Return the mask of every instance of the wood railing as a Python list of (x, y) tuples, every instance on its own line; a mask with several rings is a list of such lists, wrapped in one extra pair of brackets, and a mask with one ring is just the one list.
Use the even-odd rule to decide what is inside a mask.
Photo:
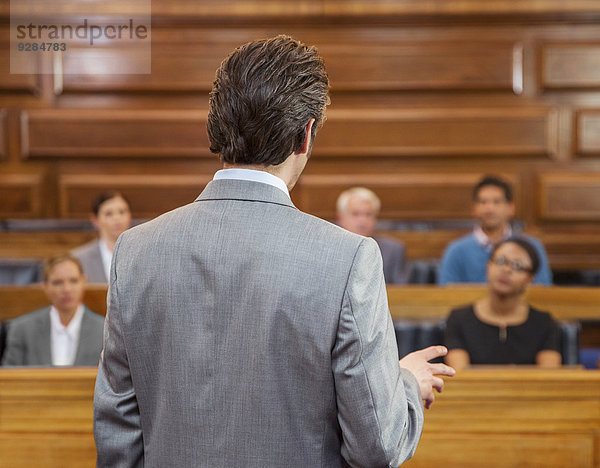
[[(593, 468), (600, 466), (600, 372), (566, 368), (557, 370), (506, 367), (470, 369), (459, 372), (454, 378), (446, 379), (444, 392), (437, 396), (433, 407), (425, 412), (425, 425), (421, 441), (413, 459), (405, 465), (412, 468), (438, 466), (450, 468), (528, 466)], [(92, 432), (92, 399), (96, 368), (75, 368), (53, 369), (24, 368), (20, 369), (0, 369), (0, 466), (21, 467), (41, 466), (48, 467), (94, 467), (95, 449)]]
[[(390, 311), (394, 320), (423, 320), (440, 319), (446, 317), (452, 308), (470, 303), (486, 295), (486, 287), (482, 285), (454, 285), (442, 287), (433, 286), (387, 286)], [(527, 292), (527, 300), (537, 308), (551, 312), (557, 320), (600, 320), (600, 288), (555, 287), (531, 286)], [(13, 318), (50, 304), (40, 284), (25, 286), (0, 286), (0, 321)], [(106, 297), (108, 286), (90, 283), (86, 288), (84, 301), (93, 311), (106, 314)]]

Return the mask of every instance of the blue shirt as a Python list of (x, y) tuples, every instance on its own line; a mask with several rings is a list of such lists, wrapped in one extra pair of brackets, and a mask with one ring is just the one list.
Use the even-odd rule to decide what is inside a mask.
[[(476, 236), (472, 233), (451, 242), (443, 254), (438, 275), (438, 284), (443, 285), (450, 283), (487, 283), (487, 265), (492, 246), (486, 246), (477, 241)], [(532, 283), (547, 285), (552, 285), (552, 274), (546, 252), (540, 241), (534, 237), (522, 235), (536, 248), (540, 259), (540, 267)]]

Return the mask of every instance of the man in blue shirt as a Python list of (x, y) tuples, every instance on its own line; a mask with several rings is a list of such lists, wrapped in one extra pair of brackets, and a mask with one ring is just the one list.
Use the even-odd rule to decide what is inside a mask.
[[(486, 267), (492, 247), (497, 243), (513, 235), (510, 221), (514, 215), (515, 211), (511, 186), (505, 181), (495, 176), (486, 176), (473, 188), (473, 212), (479, 223), (471, 233), (450, 243), (443, 254), (438, 277), (438, 284), (443, 285), (451, 283), (486, 283)], [(538, 252), (540, 259), (540, 268), (534, 280), (534, 284), (552, 285), (552, 276), (546, 252), (541, 242), (534, 237), (522, 235), (532, 243)]]

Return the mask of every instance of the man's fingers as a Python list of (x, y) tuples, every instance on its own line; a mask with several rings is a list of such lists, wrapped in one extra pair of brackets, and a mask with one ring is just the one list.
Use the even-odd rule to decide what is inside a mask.
[(434, 364), (430, 364), (430, 369), (432, 374), (437, 375), (447, 376), (451, 377), (455, 375), (456, 372), (455, 369), (447, 365), (440, 363), (436, 363)]
[(436, 346), (431, 346), (418, 351), (417, 351), (427, 362), (438, 357), (445, 356), (448, 351), (446, 347), (439, 345), (434, 345)]
[(444, 380), (438, 377), (432, 377), (432, 387), (435, 388), (438, 392), (442, 392), (442, 391), (444, 387)]

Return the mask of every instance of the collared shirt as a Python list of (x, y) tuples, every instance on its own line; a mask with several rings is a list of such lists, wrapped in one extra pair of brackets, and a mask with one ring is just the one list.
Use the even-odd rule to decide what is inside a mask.
[(100, 239), (99, 242), (99, 247), (101, 255), (102, 263), (103, 267), (106, 277), (107, 281), (110, 281), (110, 270), (112, 259), (113, 254), (108, 247), (104, 241)]
[(254, 181), (274, 186), (281, 190), (289, 197), (289, 192), (285, 183), (282, 179), (272, 174), (265, 171), (237, 168), (232, 168), (228, 169), (223, 169), (216, 172), (212, 180), (232, 179)]
[[(486, 249), (486, 250), (491, 251), (495, 243), (492, 242), (482, 229), (481, 226), (476, 226), (473, 231), (473, 235), (475, 239), (478, 244)], [(512, 235), (512, 227), (508, 226), (502, 236), (501, 240), (504, 240), (508, 238)]]
[(52, 364), (56, 366), (70, 366), (74, 364), (79, 338), (82, 319), (84, 310), (83, 305), (80, 305), (70, 322), (66, 327), (61, 323), (58, 311), (53, 305), (50, 310), (51, 334), (51, 344)]

